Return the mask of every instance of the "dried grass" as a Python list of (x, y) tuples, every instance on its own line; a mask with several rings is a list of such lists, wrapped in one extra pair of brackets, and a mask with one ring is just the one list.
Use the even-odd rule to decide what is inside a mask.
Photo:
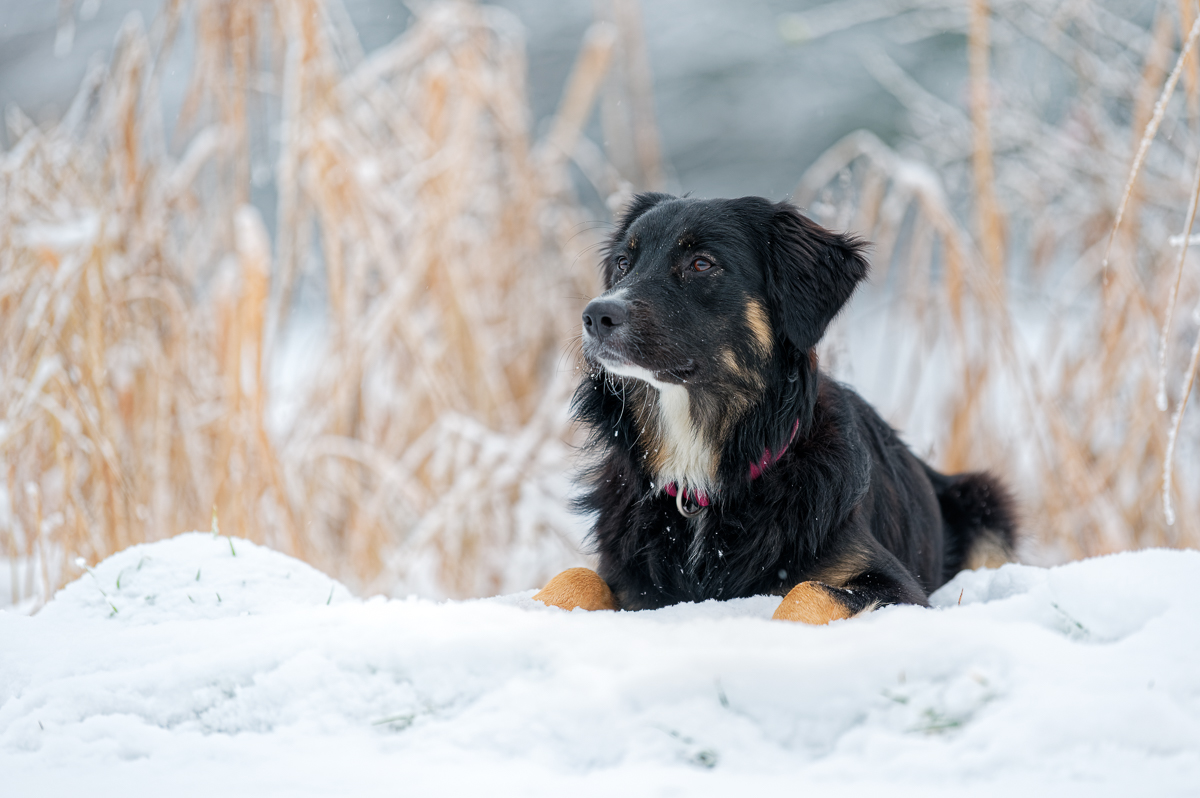
[[(529, 587), (577, 559), (578, 528), (564, 510), (571, 434), (565, 401), (576, 378), (565, 350), (583, 300), (595, 291), (589, 258), (566, 269), (593, 241), (571, 192), (566, 165), (572, 160), (614, 208), (630, 190), (663, 180), (636, 2), (614, 0), (588, 34), (547, 138), (531, 142), (520, 33), (504, 13), (461, 2), (430, 3), (399, 40), (365, 58), (336, 5), (308, 0), (171, 0), (150, 32), (131, 21), (108, 68), (93, 70), (61, 123), (39, 129), (13, 111), (0, 176), (0, 556), (20, 569), (14, 600), (44, 601), (78, 555), (91, 563), (127, 545), (207, 526), (215, 508), (222, 529), (290, 551), (366, 591), (404, 588), (464, 597)], [(1173, 310), (1200, 301), (1200, 279), (1189, 238), (1199, 180), (1200, 62), (1183, 44), (1199, 23), (1191, 2), (1160, 6), (1151, 31), (1104, 4), (1016, 0), (963, 4), (855, 0), (815, 10), (801, 20), (808, 32), (829, 32), (866, 19), (896, 18), (896, 30), (919, 36), (950, 29), (968, 35), (970, 108), (961, 110), (931, 95), (880, 52), (869, 57), (871, 71), (909, 107), (914, 131), (903, 155), (863, 131), (845, 138), (809, 168), (794, 198), (832, 226), (849, 227), (875, 241), (875, 281), (889, 308), (888, 330), (918, 330), (917, 354), (890, 366), (902, 387), (890, 419), (904, 428), (931, 404), (939, 414), (936, 460), (948, 471), (989, 465), (1018, 476), (1027, 522), (1048, 559), (1144, 546), (1200, 543), (1200, 494), (1194, 461), (1178, 463), (1186, 478), (1171, 480), (1174, 451), (1196, 452), (1184, 416), (1200, 353), (1200, 319)], [(161, 123), (161, 66), (188, 12), (198, 37), (191, 87), (170, 141)], [(1048, 54), (1073, 81), (1067, 110), (1051, 114), (1021, 79), (1014, 44)], [(249, 202), (255, 175), (269, 158), (280, 197), (270, 225)], [(608, 151), (580, 134), (599, 97)], [(298, 298), (313, 288), (325, 299), (317, 318)], [(1171, 525), (1159, 496), (1164, 487), (1178, 511)], [(929, 403), (927, 371), (943, 375)]]
[[(564, 404), (576, 376), (563, 352), (584, 297), (594, 292), (591, 264), (565, 268), (590, 241), (565, 171), (604, 78), (616, 32), (603, 23), (590, 32), (548, 141), (530, 141), (521, 31), (505, 13), (468, 3), (441, 2), (423, 9), (406, 35), (365, 59), (333, 5), (307, 0), (168, 3), (149, 34), (134, 20), (123, 31), (110, 69), (93, 71), (66, 119), (43, 130), (10, 118), (14, 147), (4, 155), (0, 233), (0, 450), (6, 478), (0, 504), (1, 556), (42, 572), (14, 582), (45, 593), (71, 576), (75, 556), (92, 562), (128, 545), (206, 526), (215, 508), (222, 530), (291, 551), (367, 591), (404, 584), (450, 595), (474, 595), (531, 586), (579, 557), (576, 523), (563, 510), (567, 483), (562, 471), (571, 434)], [(197, 38), (194, 71), (172, 147), (160, 124), (159, 67), (186, 12), (192, 14)], [(280, 382), (290, 395), (272, 398), (270, 375), (297, 325), (316, 324), (293, 301), (303, 281), (317, 282), (328, 301), (319, 321), (327, 344), (299, 355), (304, 379)], [(279, 102), (281, 138), (275, 163), (279, 199), (274, 237), (249, 201), (253, 163), (269, 147), (267, 103)], [(293, 422), (273, 430), (272, 413), (280, 403), (291, 406)], [(516, 563), (514, 551), (543, 555)]]
[[(843, 218), (855, 231), (877, 242), (876, 279), (890, 297), (888, 329), (922, 329), (924, 346), (903, 366), (914, 393), (935, 356), (938, 372), (951, 372), (934, 403), (940, 420), (934, 458), (947, 470), (992, 466), (1016, 477), (1037, 559), (1056, 560), (1153, 545), (1200, 545), (1200, 487), (1196, 439), (1179, 437), (1194, 376), (1200, 315), (1181, 320), (1173, 307), (1200, 302), (1200, 271), (1186, 242), (1178, 250), (1170, 233), (1191, 230), (1200, 165), (1196, 137), (1198, 92), (1194, 43), (1200, 28), (1192, 3), (1161, 4), (1150, 32), (1121, 13), (1136, 13), (1116, 4), (1015, 0), (991, 4), (974, 0), (965, 14), (940, 3), (867, 1), (817, 9), (807, 28), (831, 33), (864, 18), (894, 17), (911, 39), (947, 31), (968, 35), (970, 116), (941, 102), (882, 54), (868, 60), (873, 72), (909, 109), (913, 133), (903, 156), (869, 134), (855, 133), (831, 149), (806, 173), (795, 198), (832, 224)], [(1065, 109), (1046, 102), (1036, 90), (1056, 73), (1070, 84)], [(918, 404), (910, 391), (890, 419), (903, 428), (916, 423)], [(1186, 478), (1171, 481), (1175, 447), (1187, 447)], [(1174, 96), (1181, 75), (1188, 96)], [(975, 219), (974, 236), (961, 220)]]

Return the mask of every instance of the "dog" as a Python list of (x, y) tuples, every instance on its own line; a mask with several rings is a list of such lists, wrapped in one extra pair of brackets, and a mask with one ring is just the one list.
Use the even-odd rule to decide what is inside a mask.
[(599, 570), (573, 568), (554, 577), (534, 598), (562, 608), (641, 610), (679, 603), (770, 594), (784, 597), (774, 617), (820, 625), (894, 604), (928, 605), (928, 595), (963, 568), (994, 567), (1013, 559), (1017, 535), (1013, 499), (1000, 481), (988, 473), (942, 475), (917, 458), (866, 401), (821, 371), (814, 347), (868, 272), (864, 241), (820, 227), (790, 204), (761, 198), (701, 199), (646, 192), (633, 197), (608, 241), (602, 263), (605, 291), (583, 311), (583, 353), (588, 370), (572, 401), (575, 417), (591, 431), (586, 449), (595, 455), (578, 508), (596, 518), (591, 534)]

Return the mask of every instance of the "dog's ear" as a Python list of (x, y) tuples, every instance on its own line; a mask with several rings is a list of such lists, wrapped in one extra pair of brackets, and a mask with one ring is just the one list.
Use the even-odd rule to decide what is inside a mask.
[(793, 206), (785, 202), (772, 205), (767, 270), (767, 285), (774, 319), (788, 340), (803, 352), (815, 346), (834, 317), (850, 298), (858, 284), (867, 274), (868, 264), (863, 254), (865, 243), (854, 237), (827, 230), (804, 216)]
[(604, 249), (604, 259), (602, 263), (602, 269), (605, 287), (611, 287), (613, 283), (614, 271), (615, 266), (612, 259), (613, 249), (624, 240), (632, 224), (640, 217), (652, 208), (664, 201), (676, 199), (673, 195), (654, 192), (645, 192), (637, 194), (632, 198), (619, 217), (615, 228)]

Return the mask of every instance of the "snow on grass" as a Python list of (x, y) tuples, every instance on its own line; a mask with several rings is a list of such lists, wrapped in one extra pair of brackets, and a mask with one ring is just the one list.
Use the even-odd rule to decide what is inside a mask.
[(1200, 633), (1195, 586), (1200, 582), (1200, 552), (1143, 550), (1046, 569), (1018, 566), (961, 574), (934, 597), (935, 610), (899, 606), (821, 628), (769, 621), (779, 599), (766, 597), (634, 613), (568, 613), (536, 604), (527, 593), (476, 601), (356, 599), (330, 578), (295, 560), (242, 540), (195, 533), (115, 554), (73, 583), (34, 617), (0, 611), (0, 770), (3, 796), (275, 795), (535, 795), (799, 793), (806, 788), (875, 788), (892, 795), (1015, 795), (1196, 794), (1200, 780)]

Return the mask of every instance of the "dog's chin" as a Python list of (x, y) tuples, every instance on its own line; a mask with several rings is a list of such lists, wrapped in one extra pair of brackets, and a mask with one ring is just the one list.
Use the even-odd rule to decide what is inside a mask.
[(621, 354), (611, 351), (606, 347), (597, 347), (597, 351), (587, 353), (588, 358), (599, 365), (608, 373), (615, 376), (640, 380), (660, 389), (665, 386), (685, 385), (697, 376), (698, 369), (695, 361), (690, 358), (678, 365), (664, 368), (658, 365), (640, 364)]

